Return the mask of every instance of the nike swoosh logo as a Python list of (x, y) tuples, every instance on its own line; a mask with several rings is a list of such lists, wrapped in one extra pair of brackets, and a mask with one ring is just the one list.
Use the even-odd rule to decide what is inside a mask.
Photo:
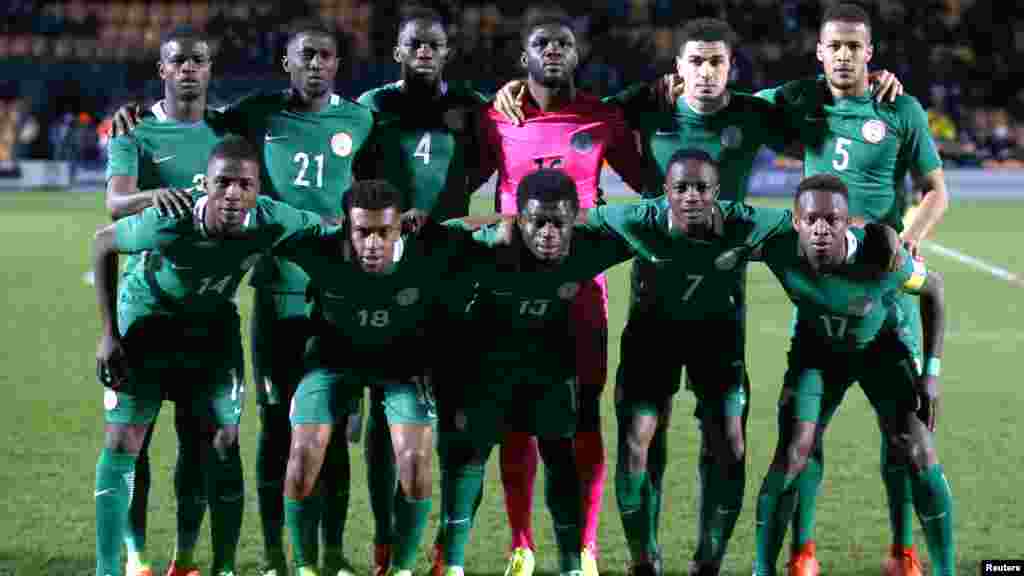
[(269, 135), (265, 135), (265, 142), (269, 142), (279, 140), (286, 139), (289, 137), (285, 136), (272, 136), (268, 134)]
[(674, 131), (656, 130), (654, 134), (660, 136), (669, 135), (676, 135), (679, 133)]
[(345, 298), (344, 295), (339, 294), (327, 291), (323, 293), (329, 298), (341, 300)]
[(513, 291), (506, 291), (494, 290), (493, 289), (492, 294), (496, 296), (509, 296), (513, 295)]
[(153, 162), (155, 164), (160, 164), (170, 160), (176, 157), (176, 155), (168, 155), (170, 156), (166, 156), (154, 159)]
[(94, 497), (98, 497), (106, 494), (115, 492), (117, 490), (113, 488), (109, 488), (107, 489), (96, 491), (94, 493)]
[(651, 256), (650, 261), (653, 263), (659, 263), (672, 262), (673, 260), (674, 259), (668, 258), (663, 258), (655, 257)]

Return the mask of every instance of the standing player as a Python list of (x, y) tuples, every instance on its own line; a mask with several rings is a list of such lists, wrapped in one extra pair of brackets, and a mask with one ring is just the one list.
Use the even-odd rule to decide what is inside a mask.
[[(899, 95), (892, 104), (879, 104), (870, 99), (866, 69), (874, 51), (868, 14), (853, 4), (839, 4), (825, 12), (816, 53), (824, 68), (825, 78), (795, 82), (760, 94), (782, 106), (800, 127), (804, 146), (804, 174), (832, 174), (843, 180), (850, 190), (850, 213), (859, 220), (884, 223), (901, 232), (902, 240), (916, 257), (919, 244), (941, 219), (949, 203), (941, 162), (928, 128), (927, 115), (915, 97)], [(912, 541), (913, 482), (908, 464), (901, 458), (890, 456), (884, 437), (881, 444), (881, 470), (888, 498), (893, 542), (884, 569), (886, 574), (916, 576), (922, 572)], [(799, 495), (792, 545), (794, 564), (815, 567), (813, 532), (816, 495), (823, 476), (823, 455), (819, 443), (797, 483)], [(897, 318), (913, 334), (911, 344), (919, 371), (922, 367), (920, 316), (915, 298), (894, 293), (898, 307)], [(904, 229), (902, 220), (906, 207), (904, 184), (908, 171), (925, 194), (913, 224)], [(825, 406), (826, 417), (835, 407)]]
[[(403, 193), (407, 214), (420, 226), (428, 218), (436, 222), (468, 215), (470, 194), (478, 187), (476, 172), (478, 166), (477, 111), (487, 101), (484, 97), (464, 84), (447, 82), (443, 75), (450, 53), (444, 21), (437, 12), (418, 8), (407, 14), (399, 24), (394, 57), (401, 67), (401, 80), (361, 94), (357, 102), (370, 108), (375, 114), (374, 143), (375, 174), (385, 179)], [(365, 448), (371, 507), (375, 519), (374, 574), (383, 576), (390, 564), (396, 501), (394, 451), (387, 428), (380, 387), (372, 387)], [(440, 562), (440, 554), (435, 551), (435, 559)]]
[[(289, 75), (291, 87), (283, 92), (249, 96), (224, 111), (224, 125), (261, 146), (263, 191), (273, 198), (326, 217), (338, 217), (343, 196), (352, 182), (353, 163), (365, 145), (373, 123), (370, 111), (332, 92), (339, 64), (338, 45), (334, 32), (321, 25), (303, 22), (292, 28), (281, 65)], [(261, 424), (257, 452), (257, 483), (265, 549), (266, 576), (279, 576), (287, 572), (282, 535), (284, 523), (283, 485), (290, 441), (287, 407), (302, 374), (302, 360), (310, 328), (305, 292), (308, 278), (293, 264), (268, 257), (258, 265), (250, 282), (257, 288), (251, 330), (251, 347)], [(342, 553), (342, 537), (348, 507), (349, 467), (346, 443), (336, 441), (330, 450), (327, 483), (332, 486), (324, 511), (322, 527), (325, 545), (325, 573), (352, 572)], [(115, 123), (133, 127), (131, 115), (119, 113)]]
[[(232, 299), (241, 280), (262, 252), (292, 233), (318, 230), (319, 218), (255, 196), (260, 192), (258, 160), (253, 150), (243, 139), (226, 138), (212, 150), (202, 186), (209, 194), (199, 197), (192, 214), (162, 217), (154, 206), (98, 231), (95, 243), (96, 287), (104, 332), (97, 349), (99, 378), (106, 388), (104, 398), (106, 426), (104, 447), (97, 462), (96, 497), (97, 521), (97, 576), (121, 576), (120, 551), (132, 493), (135, 459), (167, 391), (187, 385), (176, 401), (186, 405), (204, 430), (212, 430), (213, 456), (208, 464), (213, 494), (229, 496), (232, 502), (245, 502), (238, 442), (238, 428), (243, 402), (243, 365), (239, 317)], [(218, 576), (233, 575), (242, 508), (239, 504), (228, 550), (215, 550), (212, 572)], [(126, 271), (119, 297), (115, 297), (118, 281), (114, 257), (116, 253), (143, 254), (140, 262)]]
[[(890, 452), (911, 467), (915, 509), (922, 521), (929, 547), (934, 575), (953, 575), (952, 495), (934, 450), (933, 437), (938, 391), (938, 364), (943, 348), (943, 299), (941, 277), (910, 256), (902, 247), (894, 230), (882, 224), (869, 224), (865, 230), (849, 230), (858, 249), (850, 250), (848, 237), (849, 217), (847, 188), (836, 176), (821, 174), (805, 179), (798, 188), (795, 199), (794, 232), (771, 239), (759, 256), (776, 276), (798, 309), (780, 403), (779, 434), (773, 462), (763, 481), (758, 498), (756, 575), (774, 575), (775, 563), (797, 498), (795, 483), (850, 383), (858, 381), (876, 412)], [(931, 365), (924, 375), (917, 375), (910, 350), (899, 331), (885, 326), (892, 299), (889, 293), (902, 290), (921, 294), (925, 349)], [(804, 574), (791, 566), (789, 574)]]
[[(641, 190), (641, 159), (621, 112), (576, 89), (574, 75), (578, 62), (576, 36), (571, 22), (561, 17), (545, 16), (527, 23), (523, 30), (521, 64), (528, 74), (526, 91), (529, 97), (524, 104), (525, 121), (521, 127), (490, 107), (482, 117), (482, 136), (486, 150), (483, 174), (489, 175), (491, 169), (498, 169), (497, 211), (508, 214), (517, 213), (516, 191), (522, 178), (539, 168), (560, 168), (575, 180), (581, 207), (588, 208), (600, 203), (598, 186), (602, 166), (605, 159), (634, 190)], [(600, 422), (599, 398), (607, 377), (607, 308), (606, 281), (602, 275), (583, 285), (572, 306), (572, 323), (576, 335), (580, 402), (579, 424), (575, 440), (576, 459), (583, 492), (583, 567), (588, 576), (597, 576), (597, 529), (606, 469)], [(534, 544), (531, 526), (532, 493), (538, 458), (535, 440), (520, 431), (512, 431), (501, 443), (501, 466), (507, 512), (512, 530), (512, 556), (505, 576), (531, 576), (534, 567)]]
[[(559, 551), (559, 572), (581, 576), (581, 500), (573, 444), (582, 398), (577, 399), (577, 369), (571, 307), (584, 284), (596, 274), (633, 256), (630, 247), (616, 236), (592, 227), (573, 232), (580, 201), (574, 180), (561, 170), (542, 169), (524, 176), (517, 185), (517, 213), (510, 246), (498, 246), (470, 264), (469, 275), (476, 288), (469, 314), (473, 332), (492, 334), (488, 339), (478, 339), (471, 373), (462, 377), (463, 387), (444, 396), (449, 403), (441, 412), (442, 456), (446, 575), (463, 576), (465, 552), (482, 487), (485, 464), (491, 448), (513, 431), (536, 437), (545, 465), (546, 495)], [(478, 240), (490, 245), (497, 244), (496, 227), (477, 231)]]
[[(717, 575), (742, 506), (745, 480), (745, 429), (747, 392), (739, 325), (742, 307), (735, 290), (743, 274), (742, 260), (767, 238), (789, 228), (789, 211), (749, 207), (740, 203), (716, 200), (721, 188), (717, 164), (706, 151), (679, 150), (670, 157), (663, 197), (639, 204), (598, 207), (591, 216), (619, 234), (644, 257), (635, 259), (642, 281), (636, 285), (622, 337), (616, 388), (619, 448), (616, 475), (616, 495), (632, 562), (630, 573), (639, 576), (661, 574), (657, 527), (661, 503), (654, 486), (660, 486), (665, 472), (664, 454), (673, 397), (680, 387), (682, 366), (686, 365), (689, 387), (697, 398), (696, 416), (702, 435), (699, 475), (699, 524), (698, 547), (689, 568), (690, 575)], [(672, 334), (700, 335), (700, 341), (682, 345)]]
[[(294, 397), (290, 415), (294, 429), (285, 491), (288, 522), (298, 575), (315, 574), (315, 527), (321, 511), (317, 480), (334, 427), (351, 397), (361, 396), (364, 385), (372, 387), (372, 396), (379, 399), (394, 452), (385, 457), (397, 461), (400, 496), (395, 507), (394, 549), (389, 574), (411, 576), (418, 547), (431, 508), (434, 407), (431, 377), (439, 350), (430, 343), (438, 326), (445, 325), (436, 314), (440, 299), (452, 285), (450, 277), (459, 263), (472, 258), (466, 251), (475, 247), (469, 232), (427, 224), (418, 237), (402, 236), (403, 200), (399, 191), (384, 180), (355, 182), (345, 199), (345, 225), (338, 234), (291, 245), (288, 256), (307, 271), (315, 288), (317, 330), (310, 347), (308, 368)], [(348, 352), (340, 363), (336, 358), (338, 348)], [(455, 382), (441, 382), (438, 386), (451, 386)]]
[[(372, 112), (332, 92), (339, 64), (338, 45), (334, 32), (320, 24), (303, 22), (292, 28), (281, 65), (291, 78), (288, 91), (250, 96), (225, 110), (225, 125), (261, 147), (263, 191), (273, 198), (332, 219), (340, 215), (342, 198), (352, 181), (353, 163), (365, 146), (372, 126)], [(280, 576), (286, 569), (282, 532), (284, 521), (283, 485), (290, 441), (287, 407), (302, 374), (302, 360), (310, 328), (305, 292), (308, 281), (304, 273), (293, 264), (268, 257), (258, 265), (250, 282), (257, 288), (251, 330), (252, 355), (261, 421), (257, 452), (257, 477), (259, 502), (265, 548), (266, 576)], [(342, 537), (348, 507), (349, 467), (346, 443), (336, 441), (329, 452), (326, 483), (331, 486), (324, 511), (322, 529), (325, 542), (325, 573), (352, 572), (342, 553)], [(124, 107), (114, 123), (133, 127), (131, 115)]]
[[(170, 31), (162, 40), (158, 70), (164, 85), (164, 98), (154, 105), (133, 134), (111, 139), (108, 156), (106, 206), (115, 220), (154, 205), (164, 214), (188, 215), (192, 199), (183, 189), (202, 186), (210, 153), (221, 139), (223, 128), (217, 113), (206, 108), (207, 92), (212, 62), (209, 45), (203, 36), (188, 27)], [(174, 479), (177, 508), (177, 542), (168, 575), (198, 574), (193, 555), (206, 506), (206, 479), (201, 467), (204, 452), (200, 424), (185, 398), (176, 398), (173, 387), (167, 390), (170, 399), (175, 400), (175, 426), (179, 441)], [(150, 426), (136, 462), (130, 514), (125, 532), (127, 555), (126, 572), (132, 576), (149, 576), (153, 571), (144, 556), (147, 506), (150, 481), (148, 446), (154, 429)], [(212, 538), (215, 556), (225, 559), (236, 546), (240, 526), (243, 501), (234, 494), (215, 494), (211, 502)], [(139, 257), (131, 256), (127, 265), (129, 271), (139, 263)], [(229, 458), (239, 457), (237, 452), (229, 452)], [(241, 469), (240, 462), (232, 464)]]

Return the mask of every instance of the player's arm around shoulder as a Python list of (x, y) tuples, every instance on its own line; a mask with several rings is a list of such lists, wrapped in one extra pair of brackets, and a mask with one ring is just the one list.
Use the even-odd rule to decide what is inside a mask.
[(942, 161), (928, 125), (927, 113), (916, 98), (906, 95), (900, 95), (893, 104), (897, 115), (903, 125), (904, 139), (901, 145), (901, 152), (907, 156), (915, 188), (922, 191), (922, 200), (911, 223), (905, 228), (901, 236), (905, 244), (914, 256), (918, 256), (920, 243), (928, 237), (944, 216), (949, 207), (950, 202), (942, 165)]

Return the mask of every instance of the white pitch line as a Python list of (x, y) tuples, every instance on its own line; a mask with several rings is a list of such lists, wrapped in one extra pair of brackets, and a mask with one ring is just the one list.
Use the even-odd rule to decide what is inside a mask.
[(1024, 280), (1018, 275), (1003, 268), (988, 263), (979, 259), (963, 253), (957, 250), (946, 247), (932, 241), (923, 241), (922, 246), (931, 251), (958, 261), (963, 264), (985, 272), (997, 278), (1002, 279), (1017, 287), (1024, 287)]

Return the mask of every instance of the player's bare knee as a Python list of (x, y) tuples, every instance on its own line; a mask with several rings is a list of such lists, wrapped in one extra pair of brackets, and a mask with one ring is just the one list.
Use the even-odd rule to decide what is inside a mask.
[(658, 428), (658, 420), (656, 416), (646, 414), (634, 417), (626, 438), (627, 464), (629, 471), (634, 473), (646, 470), (649, 447)]
[(815, 436), (813, 426), (809, 428), (802, 422), (798, 425), (796, 433), (790, 441), (785, 451), (786, 467), (787, 474), (792, 475), (799, 474), (806, 466), (809, 457), (814, 448), (815, 440)]
[(924, 424), (916, 420), (911, 425), (908, 444), (907, 457), (909, 462), (916, 470), (921, 471), (938, 464), (938, 459), (931, 433), (927, 429)]
[(297, 428), (294, 432), (286, 471), (285, 490), (287, 496), (294, 499), (301, 499), (309, 496), (313, 491), (322, 461), (326, 444), (316, 433)]
[(137, 455), (139, 454), (144, 443), (148, 425), (136, 425), (108, 424), (105, 429), (104, 442), (104, 447), (113, 452)]
[(430, 496), (432, 487), (431, 451), (429, 447), (422, 447), (416, 446), (405, 449), (398, 457), (399, 478), (402, 485), (403, 492), (411, 498), (422, 499)]
[(743, 432), (742, 423), (740, 417), (726, 418), (725, 435), (725, 442), (727, 450), (724, 451), (722, 455), (729, 459), (728, 464), (735, 465), (743, 462), (745, 458), (745, 438)]

